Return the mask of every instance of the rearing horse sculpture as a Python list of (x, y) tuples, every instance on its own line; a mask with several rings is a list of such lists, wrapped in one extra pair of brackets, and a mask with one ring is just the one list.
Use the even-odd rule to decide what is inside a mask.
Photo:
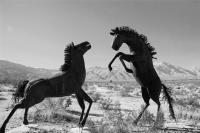
[[(86, 94), (82, 88), (82, 86), (85, 80), (86, 74), (85, 65), (83, 56), (91, 47), (91, 45), (87, 42), (83, 42), (75, 46), (73, 43), (71, 43), (65, 47), (65, 62), (61, 67), (61, 69), (62, 73), (53, 77), (46, 79), (40, 79), (28, 82), (27, 81), (22, 84), (25, 84), (21, 86), (21, 91), (19, 88), (17, 91), (15, 97), (19, 96), (23, 97), (21, 101), (17, 104), (14, 107), (4, 122), (0, 130), (0, 133), (4, 133), (5, 131), (6, 125), (16, 110), (20, 108), (25, 108), (24, 119), (23, 123), (26, 125), (28, 124), (27, 116), (28, 110), (30, 107), (38, 103), (42, 102), (44, 98), (49, 97), (57, 97), (68, 96), (72, 94), (75, 94), (82, 111), (79, 122), (79, 126), (84, 127), (87, 118), (92, 104), (92, 99)], [(89, 106), (85, 115), (83, 119), (83, 117), (85, 108), (84, 100), (88, 102)]]
[[(173, 98), (169, 95), (171, 94), (169, 89), (163, 84), (162, 84), (160, 79), (157, 73), (154, 68), (152, 60), (153, 57), (156, 53), (154, 48), (148, 43), (146, 36), (139, 34), (134, 30), (128, 27), (125, 26), (121, 27), (117, 27), (114, 29), (112, 29), (110, 34), (114, 36), (115, 38), (113, 43), (112, 48), (117, 51), (122, 45), (124, 43), (128, 45), (131, 54), (125, 54), (121, 52), (118, 52), (109, 64), (109, 69), (111, 72), (112, 68), (111, 65), (118, 56), (123, 66), (128, 73), (132, 73), (136, 80), (140, 85), (142, 90), (142, 95), (143, 99), (146, 104), (146, 105), (134, 122), (136, 125), (139, 120), (144, 112), (150, 104), (149, 103), (150, 97), (158, 106), (157, 112), (157, 116), (156, 120), (157, 120), (159, 111), (160, 109), (160, 103), (159, 98), (161, 91), (162, 88), (169, 105), (169, 110), (171, 115), (175, 120), (175, 117), (173, 108), (172, 104)], [(127, 67), (124, 61), (126, 61), (130, 63), (131, 67), (131, 69)]]

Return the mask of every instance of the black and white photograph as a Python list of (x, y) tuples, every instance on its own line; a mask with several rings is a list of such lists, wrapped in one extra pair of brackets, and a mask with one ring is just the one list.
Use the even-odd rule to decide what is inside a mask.
[(0, 133), (200, 133), (200, 0), (0, 0)]

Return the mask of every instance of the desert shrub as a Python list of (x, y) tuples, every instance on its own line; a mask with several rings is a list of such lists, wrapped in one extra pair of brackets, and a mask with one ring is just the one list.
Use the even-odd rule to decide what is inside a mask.
[(129, 91), (124, 90), (120, 90), (120, 94), (122, 97), (126, 97), (130, 96), (129, 93)]
[[(139, 121), (138, 126), (139, 124), (139, 127), (134, 125), (133, 121), (137, 118), (138, 114), (136, 112), (138, 111), (133, 111), (128, 113), (121, 110), (119, 102), (114, 102), (116, 103), (113, 103), (112, 109), (108, 110), (105, 110), (104, 117), (99, 121), (95, 124), (98, 125), (95, 130), (99, 133), (126, 133), (139, 132), (154, 133), (159, 131), (157, 130), (152, 128), (155, 121), (154, 119), (155, 119), (154, 115), (147, 110), (144, 113), (144, 114)], [(157, 126), (161, 127), (163, 126), (165, 121), (163, 112), (160, 112), (159, 117), (158, 115), (157, 121), (158, 125)], [(140, 110), (142, 110), (144, 106), (145, 105), (143, 105)], [(139, 110), (138, 112), (140, 112)]]
[(100, 133), (98, 131), (96, 122), (88, 119), (86, 125), (91, 133)]
[[(181, 111), (177, 113), (177, 119), (191, 120), (193, 120), (193, 122), (198, 121), (200, 120), (200, 117), (197, 112), (197, 115), (196, 113), (192, 113), (188, 114), (184, 112), (184, 113)], [(190, 110), (192, 111), (187, 111), (190, 112), (194, 112), (194, 110)]]
[(111, 98), (106, 98), (108, 99), (102, 98), (99, 100), (99, 107), (104, 110), (110, 110), (112, 107), (112, 102), (113, 102)]
[(128, 129), (127, 126), (128, 128), (128, 123), (123, 119), (124, 115), (121, 110), (119, 102), (114, 104), (112, 110), (109, 110), (105, 111), (104, 117), (99, 121), (98, 122), (99, 127), (98, 128), (98, 133), (115, 133), (113, 132), (118, 133), (129, 133)]
[(126, 92), (127, 91), (128, 92), (136, 90), (134, 89), (136, 88), (129, 86), (124, 86)]
[(188, 99), (188, 103), (187, 101), (188, 105), (189, 105), (194, 106), (192, 107), (199, 108), (200, 106), (200, 105), (197, 99), (196, 98), (195, 98)]
[(30, 128), (30, 131), (25, 132), (28, 133), (65, 133), (68, 131), (65, 129), (60, 130), (52, 129), (47, 129), (49, 130), (45, 129), (33, 128)]
[(178, 118), (176, 119), (182, 119), (184, 114), (181, 112), (179, 112), (176, 117)]
[[(138, 125), (149, 125), (153, 126), (154, 122), (155, 122), (155, 118), (153, 114), (148, 111), (148, 109), (146, 109), (138, 123)], [(145, 105), (141, 105), (141, 108), (139, 112), (142, 112), (140, 111), (144, 109), (143, 108), (145, 107)]]
[(183, 106), (183, 107), (190, 106), (194, 108), (199, 108), (200, 106), (200, 104), (197, 98), (192, 96), (190, 97), (178, 99), (177, 98), (175, 102), (177, 103), (176, 104)]
[(93, 102), (96, 102), (100, 100), (101, 98), (101, 94), (97, 92), (93, 93), (91, 96), (90, 94), (91, 98), (92, 96)]
[(162, 127), (163, 127), (166, 120), (165, 119), (164, 114), (161, 109), (159, 113), (158, 114), (157, 118), (156, 122), (157, 120), (157, 125), (155, 126)]
[(101, 98), (101, 94), (100, 93), (95, 91), (96, 90), (89, 90), (91, 91), (87, 91), (87, 93), (93, 100), (93, 102), (96, 102), (100, 100)]
[(72, 105), (72, 101), (71, 97), (67, 97), (69, 98), (64, 99), (62, 103), (61, 102), (62, 105), (65, 109), (71, 106), (69, 105)]
[(60, 119), (60, 120), (65, 118), (61, 118), (65, 116), (61, 115), (58, 114), (66, 111), (66, 107), (67, 109), (72, 103), (71, 97), (67, 97), (69, 98), (47, 98), (41, 103), (37, 106), (34, 107), (36, 107), (36, 111), (34, 112), (33, 117), (32, 115), (34, 121), (47, 121), (51, 122), (56, 120), (56, 121)]

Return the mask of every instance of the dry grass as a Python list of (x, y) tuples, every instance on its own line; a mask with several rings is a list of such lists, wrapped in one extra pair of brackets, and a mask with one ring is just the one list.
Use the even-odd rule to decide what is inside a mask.
[[(36, 107), (36, 111), (32, 114), (30, 114), (30, 119), (33, 119), (33, 121), (38, 122), (62, 122), (66, 121), (69, 122), (73, 121), (72, 116), (71, 118), (70, 115), (67, 115), (67, 111), (66, 110), (72, 103), (71, 98), (46, 98), (42, 103), (37, 106)], [(74, 121), (77, 121), (76, 118)]]
[[(93, 131), (97, 132), (98, 133), (125, 133), (140, 132), (142, 129), (144, 133), (145, 132), (151, 133), (155, 132), (157, 132), (159, 131), (152, 128), (155, 121), (155, 116), (152, 114), (147, 110), (146, 110), (144, 114), (140, 120), (137, 127), (133, 122), (135, 120), (138, 115), (138, 114), (135, 113), (138, 111), (129, 112), (131, 113), (124, 112), (121, 110), (119, 102), (115, 102), (113, 105), (113, 108), (109, 110), (105, 110), (104, 116), (101, 120), (94, 124), (95, 125), (99, 125)], [(165, 121), (164, 118), (164, 114), (163, 115), (162, 111), (158, 117), (157, 122), (158, 123), (160, 124), (156, 126), (162, 127), (163, 126)], [(144, 106), (141, 107), (141, 108), (142, 109)], [(162, 132), (161, 130), (160, 132)]]
[[(130, 87), (128, 87), (133, 85), (129, 84), (119, 83), (120, 84), (104, 83), (105, 84), (98, 83), (102, 87), (109, 90), (110, 93), (102, 93), (97, 91), (96, 87), (94, 87), (94, 83), (91, 83), (84, 87), (93, 99), (95, 101), (92, 106), (90, 114), (87, 121), (86, 126), (89, 127), (92, 133), (124, 133), (141, 132), (152, 133), (159, 132), (164, 133), (164, 131), (157, 129), (152, 128), (155, 121), (155, 114), (151, 113), (153, 105), (147, 109), (151, 110), (149, 111), (147, 110), (143, 115), (136, 127), (133, 123), (143, 106), (140, 107), (140, 102), (138, 105), (138, 101), (142, 101), (141, 92), (140, 88)], [(43, 122), (54, 123), (73, 123), (77, 126), (79, 119), (81, 111), (78, 104), (73, 104), (73, 106), (69, 111), (71, 101), (70, 99), (66, 100), (66, 98), (55, 98), (51, 99), (47, 99), (43, 102), (36, 106), (36, 111), (30, 115), (30, 119), (37, 123)], [(168, 86), (173, 86), (173, 95), (175, 98), (175, 105), (174, 103), (175, 110), (175, 114), (177, 118), (177, 121), (183, 120), (188, 121), (192, 121), (194, 126), (198, 124), (200, 119), (199, 110), (200, 105), (199, 98), (200, 94), (196, 86), (191, 86), (183, 84), (177, 83), (173, 83)], [(166, 122), (172, 122), (166, 116), (166, 121), (163, 113), (161, 112), (158, 118), (159, 127), (162, 128)], [(123, 106), (118, 103), (115, 103), (112, 101), (120, 99)], [(136, 110), (132, 110), (134, 107), (130, 105), (135, 105), (134, 109), (141, 108)], [(163, 108), (166, 114), (167, 109)], [(99, 114), (99, 112), (104, 112), (104, 114)], [(47, 132), (45, 131), (41, 130), (41, 132)], [(133, 101), (127, 101), (131, 99)], [(52, 132), (56, 132), (54, 129)], [(132, 97), (130, 98), (129, 93)], [(93, 114), (98, 114), (96, 116)], [(92, 118), (92, 120), (88, 119)]]

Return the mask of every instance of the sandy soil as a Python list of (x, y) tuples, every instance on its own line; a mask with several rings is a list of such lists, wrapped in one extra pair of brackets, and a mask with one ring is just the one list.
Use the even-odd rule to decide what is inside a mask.
[[(118, 91), (109, 90), (105, 87), (99, 87), (98, 85), (94, 85), (93, 88), (102, 95), (103, 98), (111, 98), (115, 103), (115, 101), (119, 101), (121, 105), (121, 109), (126, 112), (130, 112), (134, 110), (138, 110), (140, 109), (142, 104), (144, 104), (143, 100), (141, 96), (127, 97), (122, 97), (120, 96)], [(190, 121), (177, 120), (176, 122), (172, 120), (169, 119), (168, 105), (165, 101), (161, 101), (162, 111), (164, 112), (166, 120), (167, 120), (165, 124), (165, 128), (176, 129), (178, 128), (183, 129), (196, 129), (198, 133), (200, 127), (200, 123), (195, 123), (196, 125), (194, 128), (194, 123), (192, 120)], [(1, 125), (8, 115), (8, 113), (12, 110), (9, 108), (12, 102), (11, 101), (11, 95), (12, 93), (8, 91), (4, 91), (9, 89), (9, 87), (2, 87), (1, 85), (1, 90), (5, 90), (0, 92), (0, 121), (0, 125)], [(48, 129), (55, 128), (55, 130), (59, 130), (64, 129), (69, 132), (75, 133), (79, 129), (77, 124), (73, 123), (54, 123), (54, 124), (46, 122), (47, 123), (33, 123), (29, 120), (31, 124), (35, 124), (37, 128), (44, 129)], [(6, 130), (11, 132), (14, 127), (17, 131), (16, 127), (25, 129), (28, 127), (23, 125), (22, 123), (24, 111), (23, 109), (18, 109), (15, 113), (7, 125)], [(98, 103), (94, 103), (92, 106), (89, 117), (88, 119), (93, 121), (100, 120), (103, 116), (104, 112), (101, 108), (100, 110)], [(76, 117), (79, 117), (80, 115), (81, 110), (75, 98), (71, 99), (73, 100), (72, 104), (68, 109), (69, 112), (75, 112)], [(148, 110), (155, 115), (156, 115), (157, 110), (157, 106), (152, 100), (148, 109)], [(36, 108), (32, 107), (29, 112), (34, 112), (35, 109)], [(175, 108), (175, 113), (181, 111), (177, 108)], [(89, 133), (90, 132), (86, 130), (88, 129), (84, 130), (85, 133)], [(88, 105), (86, 102), (86, 109)], [(28, 128), (32, 126), (30, 124)]]

